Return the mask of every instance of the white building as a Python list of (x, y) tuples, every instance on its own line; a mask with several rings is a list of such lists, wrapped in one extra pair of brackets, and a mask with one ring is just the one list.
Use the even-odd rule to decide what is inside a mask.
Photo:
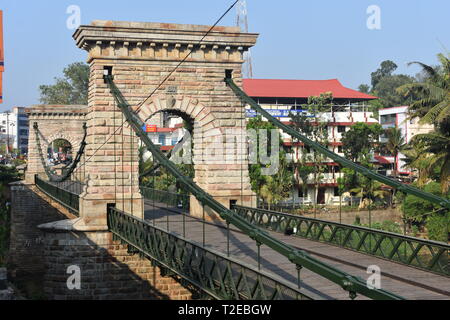
[[(329, 143), (328, 149), (344, 157), (341, 139), (344, 132), (348, 131), (351, 126), (358, 122), (371, 123), (378, 123), (378, 119), (373, 117), (373, 113), (368, 111), (368, 106), (366, 102), (378, 98), (344, 87), (337, 79), (325, 80), (278, 80), (256, 79), (244, 79), (243, 83), (244, 91), (266, 110), (279, 120), (288, 124), (290, 123), (289, 112), (293, 110), (298, 110), (307, 103), (308, 97), (330, 92), (333, 94), (333, 102), (329, 112), (325, 112), (320, 115), (320, 122), (327, 122)], [(330, 159), (326, 159), (321, 163), (327, 167), (318, 187), (313, 182), (313, 175), (310, 176), (306, 195), (302, 193), (303, 188), (299, 185), (294, 187), (291, 198), (287, 202), (299, 204), (303, 203), (332, 204), (339, 204), (339, 199), (337, 179), (342, 175), (339, 164)], [(289, 135), (282, 133), (283, 142), (290, 150), (290, 158), (296, 161), (300, 158), (303, 147), (303, 143), (294, 143)], [(256, 115), (248, 108), (247, 116), (251, 117)], [(305, 151), (309, 152), (309, 148), (305, 147)]]
[[(404, 143), (409, 143), (414, 136), (418, 134), (427, 133), (434, 130), (433, 125), (428, 124), (424, 125), (419, 124), (419, 117), (408, 121), (408, 106), (400, 106), (398, 107), (379, 109), (379, 121), (384, 129), (393, 128), (399, 128), (401, 131), (404, 139)], [(392, 155), (386, 154), (381, 155), (392, 165), (388, 171), (388, 175), (392, 174), (393, 167), (393, 163), (396, 161), (399, 175), (410, 175), (411, 173), (402, 159), (404, 155), (400, 153), (396, 160)], [(382, 135), (380, 138), (380, 142), (386, 142), (387, 140), (386, 136)]]
[(28, 135), (29, 129), (28, 118), (24, 111), (24, 107), (14, 107), (11, 111), (7, 111), (0, 114), (0, 144), (5, 145), (5, 147), (9, 140), (9, 150), (11, 154), (14, 150), (18, 150), (20, 154), (27, 154), (28, 150)]

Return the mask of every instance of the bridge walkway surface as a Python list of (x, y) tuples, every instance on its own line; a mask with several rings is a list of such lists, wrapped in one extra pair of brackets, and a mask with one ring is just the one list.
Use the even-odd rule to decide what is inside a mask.
[[(316, 258), (330, 265), (353, 275), (366, 279), (370, 276), (367, 272), (367, 267), (373, 265), (379, 266), (381, 270), (381, 288), (402, 296), (407, 299), (418, 300), (441, 300), (450, 299), (450, 278), (356, 252), (322, 243), (274, 232), (268, 232), (273, 236), (280, 240), (297, 248), (304, 250)], [(183, 236), (183, 224), (186, 239), (203, 244), (203, 230), (205, 230), (205, 247), (227, 254), (227, 232), (226, 224), (220, 221), (203, 223), (201, 219), (192, 217), (177, 208), (145, 199), (145, 219), (178, 235)], [(342, 300), (349, 299), (348, 293), (335, 284), (306, 269), (301, 270), (300, 284), (303, 292), (316, 299), (337, 299)], [(287, 258), (267, 247), (261, 245), (260, 252), (260, 268), (292, 283), (298, 284), (298, 269)], [(244, 262), (258, 267), (257, 243), (235, 228), (230, 227), (229, 237), (230, 241), (229, 248), (230, 256)], [(366, 297), (359, 296), (355, 299), (366, 299)]]

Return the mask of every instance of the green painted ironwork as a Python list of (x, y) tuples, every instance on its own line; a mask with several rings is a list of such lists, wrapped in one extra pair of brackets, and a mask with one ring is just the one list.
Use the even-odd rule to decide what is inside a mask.
[(410, 194), (437, 204), (443, 207), (450, 208), (450, 200), (445, 199), (430, 193), (425, 192), (417, 188), (401, 183), (355, 163), (329, 150), (320, 144), (309, 139), (297, 131), (273, 117), (235, 84), (231, 78), (225, 78), (225, 81), (234, 93), (244, 101), (249, 104), (251, 108), (264, 117), (275, 126), (291, 136), (297, 139), (318, 152), (332, 159), (345, 167), (350, 168), (368, 177), (390, 186), (402, 192)]
[(69, 191), (65, 189), (58, 183), (51, 182), (43, 180), (37, 175), (35, 175), (35, 183), (38, 188), (47, 195), (71, 211), (75, 215), (79, 216), (79, 195), (75, 193)]
[(130, 109), (130, 107), (114, 83), (112, 76), (106, 75), (104, 78), (109, 87), (112, 94), (130, 126), (152, 154), (155, 159), (176, 178), (178, 182), (184, 186), (185, 190), (195, 196), (198, 201), (216, 212), (228, 223), (233, 225), (259, 244), (265, 245), (286, 257), (294, 264), (310, 270), (316, 274), (325, 278), (341, 286), (344, 290), (348, 291), (350, 296), (354, 298), (357, 293), (373, 299), (388, 299), (397, 300), (403, 298), (391, 292), (381, 289), (370, 289), (362, 278), (351, 275), (312, 257), (303, 250), (297, 249), (273, 237), (267, 232), (252, 225), (233, 211), (228, 209), (199, 187), (191, 178), (184, 176), (182, 172), (178, 170), (175, 164), (167, 159), (157, 146), (154, 145), (142, 128), (144, 124)]
[(69, 178), (76, 168), (79, 162), (80, 162), (86, 146), (87, 128), (86, 123), (83, 123), (84, 136), (81, 142), (80, 147), (77, 153), (75, 158), (69, 167), (65, 167), (62, 171), (64, 173), (60, 176), (56, 176), (48, 167), (44, 157), (40, 141), (39, 130), (37, 121), (33, 126), (34, 132), (35, 130), (36, 142), (37, 146), (39, 155), (46, 174), (50, 181), (55, 182), (61, 182), (65, 181)]
[(190, 199), (189, 195), (176, 193), (172, 192), (159, 190), (151, 188), (141, 186), (140, 189), (142, 194), (146, 199), (151, 200), (173, 206), (173, 207), (187, 211), (189, 211), (190, 207)]
[(358, 226), (338, 223), (262, 209), (234, 205), (233, 209), (248, 222), (266, 229), (286, 234), (291, 233), (296, 236), (337, 246), (389, 260), (444, 275), (450, 276), (449, 257), (450, 245), (445, 243), (411, 237), (389, 232)]
[(182, 278), (203, 291), (213, 298), (223, 300), (311, 300), (310, 297), (286, 281), (274, 279), (272, 275), (254, 269), (250, 266), (211, 250), (207, 249), (187, 240), (152, 225), (148, 222), (129, 215), (110, 206), (108, 210), (108, 223), (109, 229), (115, 236), (115, 240), (120, 240), (131, 248), (130, 252), (137, 252), (152, 260), (161, 267)]

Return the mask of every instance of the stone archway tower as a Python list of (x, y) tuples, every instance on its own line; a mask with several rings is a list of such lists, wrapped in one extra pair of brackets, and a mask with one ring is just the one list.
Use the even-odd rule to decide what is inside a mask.
[[(131, 131), (124, 129), (126, 149), (122, 154), (122, 137), (120, 132), (114, 137), (110, 137), (122, 122), (122, 117), (103, 79), (104, 70), (111, 67), (115, 83), (131, 106), (138, 106), (182, 60), (192, 49), (192, 54), (167, 80), (139, 110), (139, 116), (143, 119), (161, 110), (176, 109), (189, 115), (195, 121), (194, 138), (195, 182), (227, 207), (232, 200), (245, 204), (250, 204), (252, 195), (248, 174), (247, 145), (240, 141), (233, 150), (227, 149), (227, 163), (219, 161), (202, 161), (204, 153), (213, 154), (215, 149), (223, 151), (223, 146), (219, 143), (225, 132), (241, 132), (245, 127), (244, 105), (226, 85), (224, 79), (227, 70), (232, 70), (232, 76), (239, 86), (242, 82), (243, 53), (256, 43), (257, 34), (241, 33), (238, 27), (216, 27), (199, 43), (211, 26), (105, 21), (94, 21), (90, 25), (80, 26), (74, 35), (77, 46), (87, 51), (90, 67), (89, 106), (87, 118), (88, 132), (86, 156), (92, 159), (85, 165), (88, 175), (88, 186), (81, 197), (80, 206), (81, 216), (87, 226), (106, 226), (106, 208), (109, 203), (115, 203), (126, 211), (141, 217), (143, 213), (143, 202), (138, 186), (138, 164), (137, 139), (126, 137)], [(192, 213), (198, 215), (201, 208), (193, 201)], [(134, 151), (127, 147), (134, 141)]]

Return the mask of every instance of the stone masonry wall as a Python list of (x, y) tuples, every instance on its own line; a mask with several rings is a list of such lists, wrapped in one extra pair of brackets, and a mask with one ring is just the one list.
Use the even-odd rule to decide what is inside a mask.
[[(127, 252), (127, 246), (121, 244), (117, 241), (112, 241), (112, 234), (108, 232), (60, 232), (47, 230), (44, 242), (44, 250), (47, 268), (44, 284), (46, 297), (53, 300), (120, 300), (163, 299), (188, 300), (192, 298), (192, 293), (173, 278), (161, 276), (160, 268), (151, 265), (150, 261), (141, 258), (137, 255), (132, 255)], [(80, 289), (69, 290), (66, 282), (72, 274), (67, 272), (70, 266), (77, 266), (80, 271)]]
[[(50, 229), (37, 226), (44, 224), (50, 225), (71, 224), (78, 220), (63, 207), (41, 192), (36, 186), (21, 182), (11, 183), (11, 239), (8, 271), (14, 278), (31, 277), (39, 284), (43, 284), (46, 298), (53, 299), (191, 299), (191, 293), (173, 278), (161, 276), (160, 269), (151, 265), (149, 261), (127, 253), (127, 247), (117, 242), (112, 240), (112, 234), (106, 231), (90, 232), (71, 231), (57, 228)], [(68, 291), (67, 284), (68, 277), (67, 268), (72, 265), (78, 265), (81, 269), (81, 290)]]
[(86, 114), (84, 110), (87, 106), (40, 105), (36, 105), (26, 109), (29, 119), (30, 128), (29, 133), (29, 144), (27, 168), (25, 180), (29, 183), (34, 183), (34, 175), (38, 173), (41, 177), (46, 178), (45, 172), (40, 155), (39, 155), (34, 126), (34, 122), (38, 124), (38, 128), (39, 136), (43, 157), (46, 158), (47, 154), (47, 149), (50, 143), (57, 139), (65, 139), (71, 143), (74, 158), (78, 151), (84, 134), (83, 125)]
[(33, 185), (22, 182), (11, 183), (11, 229), (9, 261), (9, 271), (15, 275), (19, 276), (22, 274), (37, 274), (45, 272), (45, 267), (43, 257), (43, 250), (42, 243), (44, 236), (43, 232), (37, 226), (41, 224), (57, 220), (61, 220), (75, 217), (42, 193)]
[[(81, 27), (73, 34), (78, 46), (87, 51), (91, 68), (89, 92), (88, 135), (87, 157), (93, 157), (87, 167), (89, 186), (82, 196), (81, 215), (90, 225), (100, 225), (105, 223), (104, 213), (108, 203), (114, 202), (118, 208), (138, 216), (142, 216), (137, 169), (137, 139), (124, 127), (124, 138), (120, 128), (123, 118), (103, 78), (105, 70), (112, 69), (114, 81), (126, 100), (143, 121), (161, 111), (175, 111), (183, 113), (194, 121), (194, 151), (195, 181), (206, 191), (213, 195), (227, 207), (231, 199), (248, 205), (252, 194), (249, 181), (245, 141), (236, 141), (224, 156), (224, 133), (229, 128), (236, 136), (234, 140), (242, 139), (242, 131), (245, 127), (244, 105), (226, 85), (224, 81), (226, 70), (232, 70), (232, 76), (238, 85), (242, 84), (241, 68), (243, 61), (243, 52), (255, 44), (257, 35), (242, 33), (235, 27), (217, 27), (199, 44), (200, 39), (209, 30), (209, 26), (103, 21), (95, 21), (90, 25)], [(175, 72), (168, 76), (192, 50), (192, 53)], [(199, 206), (193, 205), (193, 215), (199, 212)], [(167, 76), (167, 82), (159, 86)], [(125, 150), (120, 146), (125, 142)], [(152, 97), (146, 100), (153, 91)]]

